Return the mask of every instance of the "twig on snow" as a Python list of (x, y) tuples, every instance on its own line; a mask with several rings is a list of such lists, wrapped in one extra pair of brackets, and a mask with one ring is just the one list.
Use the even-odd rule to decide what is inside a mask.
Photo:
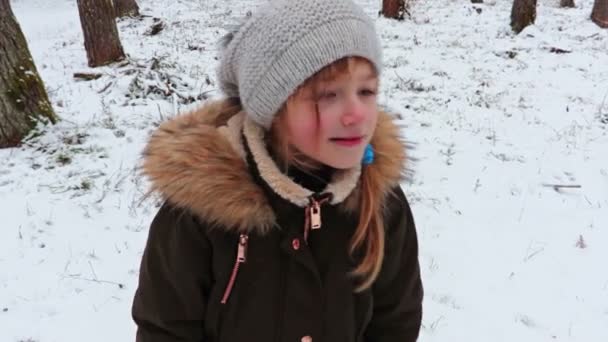
[(109, 83), (104, 86), (104, 87), (97, 91), (98, 94), (100, 94), (106, 91), (113, 83), (114, 82), (107, 82)]
[(95, 279), (86, 278), (78, 276), (70, 275), (67, 276), (67, 278), (92, 282), (103, 284), (109, 284), (118, 286), (121, 289), (125, 288), (123, 284), (111, 281)]
[(573, 184), (551, 184), (545, 183), (541, 185), (545, 187), (550, 187), (554, 189), (556, 192), (560, 192), (560, 189), (579, 189), (583, 187), (581, 185)]

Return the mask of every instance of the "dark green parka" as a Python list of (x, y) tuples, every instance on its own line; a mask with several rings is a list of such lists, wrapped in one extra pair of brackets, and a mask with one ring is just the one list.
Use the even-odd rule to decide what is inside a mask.
[[(357, 263), (349, 256), (348, 247), (358, 221), (358, 181), (361, 169), (336, 172), (319, 188), (311, 180), (298, 183), (280, 172), (265, 149), (263, 131), (240, 113), (226, 118), (221, 104), (213, 103), (199, 110), (164, 123), (152, 137), (145, 151), (144, 170), (154, 188), (166, 201), (152, 222), (140, 269), (139, 284), (133, 303), (133, 317), (137, 325), (137, 342), (245, 342), (414, 342), (418, 337), (421, 321), (423, 291), (419, 271), (417, 238), (411, 211), (399, 184), (403, 171), (405, 156), (398, 129), (387, 114), (381, 114), (372, 143), (376, 152), (375, 163), (364, 167), (373, 174), (374, 191), (378, 191), (383, 201), (386, 241), (384, 261), (379, 276), (371, 288), (359, 293), (354, 292), (357, 282), (349, 273)], [(307, 231), (306, 212), (315, 211), (318, 202), (322, 227)], [(316, 188), (312, 191), (299, 184)]]

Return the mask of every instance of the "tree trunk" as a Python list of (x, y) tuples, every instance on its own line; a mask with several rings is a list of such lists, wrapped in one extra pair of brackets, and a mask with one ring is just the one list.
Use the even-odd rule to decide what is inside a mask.
[(595, 0), (594, 5), (591, 16), (591, 18), (596, 24), (602, 28), (608, 28), (608, 0)]
[(560, 7), (563, 7), (574, 8), (575, 6), (574, 0), (560, 0)]
[(10, 6), (9, 0), (0, 0), (0, 148), (16, 146), (20, 144), (21, 140), (34, 128), (39, 120), (47, 120), (55, 124), (57, 118), (51, 106), (43, 83), (33, 61), (25, 38)]
[(536, 17), (536, 10), (537, 0), (514, 0), (511, 15), (511, 27), (515, 33), (519, 33), (526, 27), (531, 24), (534, 24)]
[(393, 19), (402, 20), (404, 19), (404, 15), (407, 11), (406, 6), (406, 0), (382, 0), (382, 8), (381, 13), (384, 17)]
[(139, 16), (139, 8), (135, 0), (113, 0), (114, 2), (115, 13), (117, 18), (128, 16)]
[(88, 64), (91, 68), (104, 65), (124, 59), (125, 57), (119, 37), (115, 19), (115, 14), (112, 0), (77, 0), (81, 24), (84, 35), (84, 44), (87, 52)]

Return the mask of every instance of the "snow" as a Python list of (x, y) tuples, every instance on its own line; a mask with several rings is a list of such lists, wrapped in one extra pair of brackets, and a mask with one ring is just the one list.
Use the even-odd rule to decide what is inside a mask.
[[(516, 36), (508, 28), (511, 0), (487, 0), (476, 6), (467, 1), (415, 1), (411, 19), (404, 22), (376, 19), (384, 46), (385, 62), (381, 100), (390, 110), (399, 113), (405, 136), (412, 145), (412, 181), (402, 184), (412, 204), (418, 228), (425, 296), (421, 341), (608, 341), (608, 188), (608, 30), (601, 30), (589, 20), (593, 0), (577, 0), (575, 9), (560, 9), (557, 1), (539, 0), (537, 22)], [(134, 340), (135, 327), (130, 318), (130, 305), (136, 286), (140, 258), (157, 202), (144, 197), (148, 186), (136, 170), (146, 138), (160, 121), (202, 103), (191, 99), (217, 96), (214, 72), (218, 40), (235, 19), (254, 6), (253, 1), (181, 1), (139, 0), (141, 11), (149, 17), (118, 22), (124, 50), (129, 54), (129, 64), (88, 69), (75, 0), (12, 0), (12, 4), (60, 122), (52, 126), (42, 125), (23, 147), (0, 150), (0, 206), (3, 218), (0, 233), (0, 340), (49, 342)], [(128, 88), (139, 94), (169, 75), (178, 94), (168, 99), (156, 94), (127, 98)], [(153, 17), (162, 18), (167, 27), (156, 36), (143, 35), (154, 22)], [(97, 81), (75, 81), (72, 73), (86, 71), (103, 73)], [(361, 0), (367, 12), (377, 18), (379, 1)], [(552, 185), (570, 185), (579, 187), (557, 189)], [(134, 88), (134, 77), (143, 88)], [(155, 57), (159, 67), (150, 68)]]

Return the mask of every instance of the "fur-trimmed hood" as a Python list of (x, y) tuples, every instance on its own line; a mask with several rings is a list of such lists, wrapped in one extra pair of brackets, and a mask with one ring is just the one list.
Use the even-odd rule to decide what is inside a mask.
[[(275, 225), (276, 217), (262, 186), (255, 182), (247, 163), (247, 149), (251, 153), (261, 177), (275, 193), (284, 199), (300, 207), (305, 207), (312, 192), (300, 186), (281, 173), (268, 154), (264, 145), (264, 131), (241, 112), (225, 112), (226, 102), (221, 101), (209, 103), (198, 109), (165, 122), (153, 133), (145, 149), (142, 170), (151, 182), (151, 192), (159, 193), (163, 199), (178, 207), (187, 208), (204, 222), (230, 230), (245, 233), (254, 231), (265, 233)], [(398, 129), (390, 115), (381, 111), (371, 144), (376, 155), (373, 164), (363, 166), (363, 172), (371, 172), (372, 190), (380, 192), (382, 199), (402, 180), (405, 173), (405, 146)], [(336, 172), (331, 182), (324, 191), (333, 194), (331, 203), (349, 211), (357, 211), (359, 201), (358, 181), (362, 170), (358, 167), (351, 170)], [(385, 203), (377, 203), (383, 208)]]

